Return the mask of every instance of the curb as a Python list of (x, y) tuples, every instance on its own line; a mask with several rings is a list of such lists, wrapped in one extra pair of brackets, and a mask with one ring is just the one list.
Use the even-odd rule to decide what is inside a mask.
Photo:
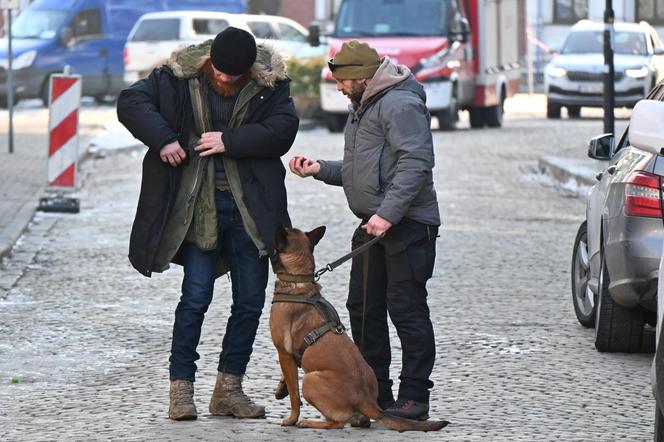
[(550, 176), (556, 181), (564, 185), (572, 184), (581, 187), (588, 187), (594, 185), (597, 181), (595, 177), (603, 168), (603, 163), (589, 159), (574, 159), (551, 156), (544, 156), (539, 158), (538, 163), (538, 169), (540, 173)]

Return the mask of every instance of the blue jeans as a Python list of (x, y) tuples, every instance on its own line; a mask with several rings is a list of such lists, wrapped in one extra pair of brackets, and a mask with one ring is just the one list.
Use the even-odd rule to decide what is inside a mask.
[(238, 375), (244, 374), (250, 357), (265, 299), (265, 292), (268, 276), (268, 257), (260, 257), (257, 249), (244, 229), (240, 214), (230, 192), (215, 190), (215, 196), (218, 218), (218, 247), (211, 251), (202, 251), (194, 243), (184, 243), (180, 251), (184, 265), (184, 276), (180, 301), (176, 309), (170, 360), (170, 380), (177, 379), (195, 381), (196, 361), (200, 357), (196, 350), (200, 337), (204, 317), (212, 300), (215, 278), (216, 265), (221, 255), (225, 255), (229, 263), (232, 286), (232, 304), (220, 355), (218, 370)]

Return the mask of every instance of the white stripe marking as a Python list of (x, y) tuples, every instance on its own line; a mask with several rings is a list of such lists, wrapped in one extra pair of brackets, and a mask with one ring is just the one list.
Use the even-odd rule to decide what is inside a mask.
[(78, 136), (76, 135), (70, 139), (48, 159), (48, 183), (50, 184), (60, 176), (69, 167), (76, 162), (78, 154)]
[(79, 80), (74, 83), (61, 95), (51, 104), (50, 114), (49, 131), (53, 130), (56, 127), (73, 111), (79, 108), (80, 104), (81, 90), (81, 81)]

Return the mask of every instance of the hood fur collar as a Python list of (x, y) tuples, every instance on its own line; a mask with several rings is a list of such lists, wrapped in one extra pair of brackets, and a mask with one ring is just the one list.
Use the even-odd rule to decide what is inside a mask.
[[(277, 82), (285, 79), (287, 75), (287, 66), (285, 58), (271, 46), (267, 44), (262, 43), (257, 45), (257, 57), (255, 62), (250, 70), (251, 76), (261, 87), (274, 88)], [(187, 79), (196, 76), (205, 62), (209, 59), (210, 48), (213, 40), (211, 39), (196, 45), (192, 45), (172, 53), (166, 65), (170, 67), (176, 77), (180, 79)]]

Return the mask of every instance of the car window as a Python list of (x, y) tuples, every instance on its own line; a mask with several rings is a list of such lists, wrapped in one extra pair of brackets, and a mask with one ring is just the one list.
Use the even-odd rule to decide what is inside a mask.
[(101, 36), (102, 30), (101, 18), (100, 11), (96, 9), (89, 9), (87, 10), (81, 10), (75, 17), (72, 22), (72, 29), (74, 38), (81, 39), (97, 38)]
[(248, 26), (256, 38), (267, 39), (275, 39), (276, 36), (272, 27), (271, 23), (263, 21), (252, 21), (247, 23)]
[[(574, 31), (569, 34), (560, 53), (566, 54), (603, 53), (603, 41), (604, 37), (602, 31)], [(614, 33), (614, 52), (624, 54), (643, 55), (647, 54), (645, 35), (640, 32), (629, 32), (622, 31)]]
[(306, 41), (306, 36), (292, 26), (283, 23), (279, 23), (278, 26), (279, 31), (281, 40), (304, 42)]
[(645, 36), (645, 34), (638, 32), (616, 32), (614, 38), (614, 49), (615, 53), (638, 55), (647, 55), (647, 46)]
[(194, 33), (197, 34), (215, 35), (217, 34), (229, 26), (229, 22), (224, 19), (194, 19), (193, 22)]
[(179, 19), (175, 18), (170, 19), (150, 19), (142, 21), (139, 25), (131, 39), (131, 41), (141, 42), (152, 41), (166, 41), (179, 40)]

